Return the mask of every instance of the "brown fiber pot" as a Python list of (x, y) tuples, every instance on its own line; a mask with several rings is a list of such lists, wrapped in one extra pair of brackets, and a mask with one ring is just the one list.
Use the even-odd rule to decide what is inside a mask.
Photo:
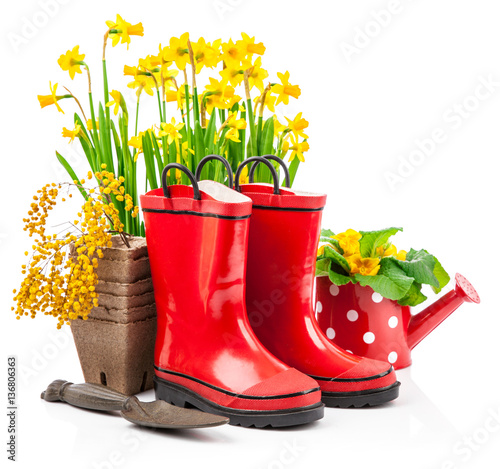
[(93, 308), (87, 320), (78, 319), (71, 321), (71, 328), (86, 383), (102, 384), (128, 395), (136, 394), (153, 387), (154, 366), (154, 348), (156, 332), (156, 310), (147, 249), (145, 238), (135, 237), (129, 238), (131, 247), (127, 248), (118, 236), (114, 236), (112, 247), (103, 250), (104, 257), (100, 259), (97, 271), (99, 280), (95, 290), (99, 295), (99, 306)]

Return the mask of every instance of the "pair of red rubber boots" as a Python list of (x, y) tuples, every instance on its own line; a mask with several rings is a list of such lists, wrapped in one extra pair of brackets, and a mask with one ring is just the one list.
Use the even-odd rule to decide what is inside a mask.
[[(316, 257), (322, 211), (327, 196), (279, 188), (277, 173), (269, 160), (277, 157), (250, 158), (238, 167), (234, 191), (231, 170), (225, 159), (211, 155), (200, 162), (195, 176), (183, 166), (173, 162), (164, 168), (161, 187), (141, 196), (158, 318), (155, 352), (155, 389), (157, 398), (181, 406), (193, 406), (208, 412), (225, 416), (235, 425), (262, 427), (268, 426), (279, 427), (308, 423), (324, 417), (324, 405), (335, 407), (357, 407), (380, 404), (397, 398), (400, 388), (390, 364), (355, 356), (333, 345), (319, 328), (313, 313), (312, 299)], [(265, 163), (273, 174), (274, 184), (238, 184), (243, 165), (256, 162)], [(228, 171), (229, 187), (209, 180), (198, 181), (203, 165), (211, 159), (221, 159)], [(192, 185), (167, 185), (167, 174), (170, 169), (185, 171)]]

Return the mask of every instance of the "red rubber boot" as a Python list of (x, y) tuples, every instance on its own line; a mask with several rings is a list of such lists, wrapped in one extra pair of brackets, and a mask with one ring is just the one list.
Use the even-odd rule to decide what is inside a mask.
[[(189, 170), (181, 165), (173, 163), (166, 166), (163, 175), (163, 189), (152, 190), (141, 197), (158, 319), (155, 353), (155, 390), (157, 398), (181, 406), (191, 405), (208, 412), (228, 417), (233, 425), (264, 427), (269, 425), (275, 427), (303, 424), (322, 418), (324, 411), (319, 386), (313, 379), (284, 364), (269, 353), (258, 340), (250, 327), (246, 312), (244, 294), (249, 220), (252, 208), (250, 199), (214, 181), (203, 181), (198, 184)], [(194, 186), (177, 185), (169, 187), (165, 184), (167, 172), (172, 167), (186, 172)]]
[(250, 323), (262, 344), (276, 357), (313, 378), (321, 385), (323, 403), (331, 407), (361, 407), (367, 405), (376, 405), (398, 398), (399, 386), (392, 366), (384, 362), (359, 357), (345, 351), (332, 343), (320, 329), (313, 312), (313, 288), (317, 247), (319, 236), (322, 211), (326, 201), (326, 195), (314, 194), (282, 189), (278, 195), (269, 184), (247, 184), (239, 186), (240, 165), (235, 176), (236, 181), (235, 188), (252, 199), (253, 209), (250, 224), (247, 270), (246, 302)]

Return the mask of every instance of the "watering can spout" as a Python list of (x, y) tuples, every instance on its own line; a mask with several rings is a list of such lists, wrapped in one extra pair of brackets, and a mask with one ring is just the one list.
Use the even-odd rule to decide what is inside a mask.
[(455, 289), (449, 292), (424, 310), (412, 317), (408, 326), (407, 339), (408, 348), (412, 349), (424, 338), (442, 322), (462, 304), (465, 302), (480, 303), (480, 298), (473, 286), (469, 283), (465, 277), (457, 273), (455, 277), (456, 284)]

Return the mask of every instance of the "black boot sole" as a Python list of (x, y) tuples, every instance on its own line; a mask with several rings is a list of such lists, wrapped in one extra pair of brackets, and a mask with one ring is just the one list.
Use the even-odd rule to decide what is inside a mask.
[(324, 404), (320, 403), (310, 406), (297, 408), (272, 411), (266, 411), (240, 410), (221, 406), (204, 398), (185, 387), (175, 383), (168, 382), (155, 376), (154, 379), (154, 386), (156, 398), (162, 400), (179, 407), (193, 407), (206, 412), (218, 415), (224, 416), (230, 419), (229, 425), (239, 425), (243, 427), (254, 427), (258, 428), (271, 427), (284, 427), (300, 425), (312, 422), (323, 418), (324, 414)]
[(399, 395), (400, 382), (395, 382), (393, 385), (373, 390), (346, 392), (322, 392), (322, 402), (328, 407), (348, 408), (353, 407), (358, 408), (368, 406), (377, 406), (396, 399)]

